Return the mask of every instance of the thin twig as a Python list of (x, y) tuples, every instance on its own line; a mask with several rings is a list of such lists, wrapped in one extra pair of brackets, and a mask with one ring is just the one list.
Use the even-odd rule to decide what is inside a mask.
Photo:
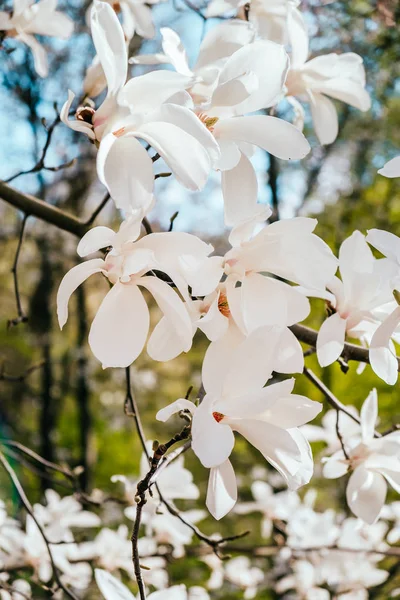
[(18, 280), (18, 275), (17, 271), (19, 258), (22, 245), (25, 228), (27, 220), (29, 215), (24, 214), (20, 230), (19, 238), (13, 265), (11, 271), (13, 275), (14, 283), (15, 296), (18, 316), (16, 318), (8, 320), (8, 327), (16, 326), (20, 323), (25, 323), (28, 319), (24, 312), (22, 308)]
[[(311, 370), (304, 366), (304, 374), (325, 397), (328, 402), (336, 411), (340, 411), (344, 413), (354, 421), (360, 425), (361, 425), (361, 421), (359, 417), (355, 415), (347, 409), (329, 389)], [(381, 437), (381, 434), (375, 430), (374, 436), (378, 438)]]
[(12, 375), (5, 373), (4, 369), (4, 365), (1, 365), (0, 370), (0, 381), (15, 382), (22, 382), (26, 380), (32, 373), (39, 369), (43, 367), (46, 361), (42, 361), (28, 368), (25, 372), (20, 375)]
[(55, 563), (50, 543), (42, 527), (35, 516), (32, 505), (31, 505), (19, 480), (14, 470), (2, 452), (0, 450), (0, 461), (3, 467), (4, 468), (13, 484), (24, 507), (35, 523), (45, 543), (56, 581), (58, 585), (68, 597), (74, 600), (79, 600), (77, 596), (67, 587), (63, 583), (58, 572), (58, 569)]
[(148, 217), (144, 217), (142, 221), (142, 224), (145, 230), (147, 235), (152, 234), (153, 232), (151, 225), (147, 218)]
[(341, 432), (340, 433), (339, 420), (341, 411), (338, 409), (336, 409), (336, 433), (340, 443), (344, 455), (347, 460), (349, 460), (349, 456), (346, 450), (343, 438)]
[(97, 217), (106, 205), (107, 204), (109, 199), (110, 199), (110, 195), (108, 191), (105, 196), (98, 206), (94, 211), (87, 221), (85, 223), (89, 228), (93, 223)]

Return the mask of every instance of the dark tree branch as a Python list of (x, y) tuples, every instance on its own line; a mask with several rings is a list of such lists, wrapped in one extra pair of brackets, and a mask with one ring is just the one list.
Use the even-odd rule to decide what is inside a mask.
[(25, 227), (28, 217), (29, 216), (25, 214), (22, 221), (17, 248), (15, 256), (13, 265), (11, 271), (13, 275), (14, 282), (14, 286), (17, 309), (18, 316), (16, 318), (8, 320), (8, 327), (15, 326), (22, 322), (27, 322), (28, 319), (23, 310), (22, 307), (19, 289), (17, 267), (18, 269), (18, 262), (23, 240), (24, 233)]

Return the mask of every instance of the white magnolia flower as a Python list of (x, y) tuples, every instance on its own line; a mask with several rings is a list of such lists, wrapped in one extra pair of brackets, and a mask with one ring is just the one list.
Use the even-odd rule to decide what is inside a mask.
[(52, 542), (70, 542), (74, 540), (71, 528), (76, 528), (97, 527), (101, 525), (101, 520), (96, 514), (82, 509), (82, 505), (72, 496), (68, 496), (61, 498), (59, 494), (51, 489), (45, 490), (45, 496), (47, 505), (37, 504), (34, 505), (34, 513), (36, 518), (45, 529), (48, 539)]
[[(135, 600), (135, 597), (126, 586), (108, 572), (100, 569), (96, 569), (95, 574), (96, 582), (105, 600)], [(189, 600), (196, 598), (188, 594), (184, 585), (178, 585), (170, 588), (152, 593), (147, 596), (148, 600)]]
[(252, 26), (246, 22), (234, 20), (223, 22), (212, 28), (206, 33), (200, 46), (198, 56), (194, 66), (190, 67), (187, 54), (179, 36), (175, 31), (169, 28), (161, 28), (162, 44), (163, 53), (137, 55), (129, 59), (129, 63), (146, 65), (161, 64), (171, 64), (177, 72), (184, 76), (188, 77), (188, 89), (195, 105), (201, 105), (210, 101), (211, 96), (217, 85), (221, 70), (231, 55), (239, 49), (254, 41), (255, 34)]
[(342, 280), (336, 277), (327, 283), (328, 292), (320, 295), (328, 301), (333, 312), (324, 322), (319, 331), (317, 341), (317, 356), (321, 366), (326, 366), (338, 359), (343, 350), (346, 335), (353, 338), (358, 338), (365, 344), (370, 342), (372, 335), (380, 323), (373, 311), (392, 299), (393, 279), (395, 270), (388, 260), (375, 258), (363, 235), (357, 230), (341, 244), (339, 254), (339, 266)]
[(347, 486), (346, 495), (348, 505), (355, 515), (370, 524), (375, 522), (385, 502), (388, 481), (399, 494), (400, 490), (400, 432), (396, 431), (380, 438), (374, 438), (374, 430), (377, 419), (378, 405), (376, 390), (373, 390), (363, 404), (360, 415), (361, 419), (361, 442), (358, 438), (343, 439), (348, 458), (341, 449), (325, 461), (323, 473), (326, 478), (337, 478), (342, 476), (351, 469), (352, 473)]
[(308, 482), (312, 474), (313, 465), (310, 447), (297, 427), (317, 416), (321, 409), (321, 405), (302, 396), (291, 394), (295, 382), (291, 379), (262, 388), (273, 372), (276, 346), (269, 338), (270, 328), (255, 331), (238, 346), (226, 352), (222, 360), (215, 360), (215, 351), (207, 352), (203, 361), (202, 380), (207, 395), (198, 407), (187, 400), (178, 400), (157, 413), (157, 420), (165, 421), (173, 414), (183, 409), (189, 410), (192, 415), (192, 448), (204, 466), (211, 469), (207, 497), (207, 507), (216, 519), (220, 519), (232, 509), (237, 500), (237, 489), (235, 475), (229, 459), (235, 441), (233, 431), (237, 431), (259, 450), (263, 455), (284, 477), (292, 490)]
[(265, 580), (265, 574), (261, 569), (252, 565), (250, 559), (244, 556), (239, 556), (225, 563), (225, 577), (231, 582), (244, 591), (243, 598), (249, 600), (256, 597), (258, 586)]
[[(274, 325), (286, 327), (302, 321), (309, 314), (310, 306), (307, 298), (294, 287), (280, 280), (284, 279), (305, 286), (325, 287), (326, 283), (332, 278), (337, 268), (337, 261), (329, 248), (313, 231), (317, 223), (315, 219), (301, 218), (294, 218), (273, 223), (265, 227), (252, 239), (234, 240), (237, 244), (225, 255), (226, 293), (229, 309), (237, 325), (245, 335), (261, 326)], [(275, 274), (279, 279), (264, 275), (263, 273)], [(297, 367), (288, 372), (297, 372)], [(309, 256), (313, 257), (312, 264)], [(239, 281), (241, 286), (237, 287)]]
[[(393, 346), (392, 338), (399, 342), (400, 308), (397, 301), (387, 305), (386, 309), (386, 314), (381, 315), (382, 324), (376, 330), (371, 340), (370, 347), (370, 358), (371, 366), (377, 375), (390, 385), (396, 384), (399, 366), (394, 345)], [(394, 271), (393, 283), (392, 288), (399, 289), (400, 285), (399, 279), (400, 271), (400, 239), (395, 235), (385, 231), (376, 229), (370, 229), (366, 238), (368, 242), (386, 256)]]
[[(302, 31), (306, 37), (306, 27), (302, 16), (298, 8), (299, 0), (251, 0), (247, 11), (249, 20), (255, 27), (259, 36), (265, 39), (271, 40), (280, 44), (286, 44), (291, 42), (290, 28), (299, 30), (299, 37)], [(245, 18), (245, 12), (244, 5), (247, 4), (246, 0), (211, 0), (205, 12), (207, 17), (212, 17), (219, 16), (227, 12), (238, 11), (238, 16)]]
[(51, 36), (66, 39), (70, 37), (73, 31), (74, 27), (72, 20), (62, 13), (56, 10), (57, 0), (41, 0), (37, 3), (32, 0), (13, 0), (13, 13), (0, 12), (0, 31), (5, 31), (7, 36), (14, 37), (18, 40), (26, 44), (31, 50), (33, 54), (35, 69), (40, 77), (46, 77), (48, 74), (48, 64), (46, 51), (42, 45), (36, 39), (35, 34), (42, 36)]
[[(156, 33), (152, 18), (152, 12), (150, 6), (164, 0), (151, 0), (144, 2), (144, 0), (101, 0), (111, 6), (116, 13), (121, 15), (122, 19), (122, 27), (127, 43), (134, 37), (135, 33), (141, 37), (149, 39), (154, 37)], [(92, 5), (87, 13), (90, 21)]]
[[(257, 146), (284, 160), (302, 158), (311, 150), (308, 142), (296, 127), (276, 117), (264, 115), (244, 115), (274, 106), (281, 99), (289, 64), (288, 56), (283, 47), (271, 41), (260, 40), (242, 45), (249, 34), (249, 29), (234, 23), (219, 25), (218, 35), (211, 32), (204, 40), (197, 63), (192, 71), (189, 67), (186, 53), (178, 35), (170, 29), (163, 29), (163, 42), (164, 54), (139, 57), (134, 62), (171, 62), (182, 76), (190, 77), (187, 88), (195, 103), (195, 108), (199, 118), (214, 136), (219, 146), (221, 155), (214, 167), (222, 172), (222, 188), (225, 206), (225, 222), (228, 227), (240, 226), (245, 222), (266, 220), (269, 211), (257, 204), (257, 180), (254, 169), (249, 159)], [(230, 39), (226, 40), (226, 32), (231, 29)]]
[(195, 190), (202, 188), (214, 163), (219, 157), (218, 145), (211, 134), (188, 107), (171, 102), (178, 101), (187, 103), (188, 97), (185, 91), (189, 78), (172, 72), (160, 71), (133, 78), (126, 83), (128, 60), (123, 31), (115, 13), (109, 4), (95, 0), (91, 16), (92, 35), (96, 50), (107, 81), (107, 96), (97, 111), (86, 107), (79, 107), (76, 120), (69, 120), (68, 115), (75, 94), (71, 92), (61, 112), (61, 120), (73, 129), (84, 133), (99, 146), (97, 158), (97, 170), (100, 181), (107, 187), (118, 208), (126, 210), (138, 209), (150, 203), (154, 184), (153, 161), (139, 140), (146, 142), (162, 157), (180, 182), (190, 189)]
[(340, 530), (337, 521), (337, 515), (331, 508), (321, 513), (314, 511), (314, 504), (316, 497), (314, 490), (310, 490), (306, 495), (301, 505), (289, 515), (286, 528), (287, 534), (287, 545), (291, 548), (317, 548), (330, 546), (336, 543)]
[(275, 493), (272, 487), (265, 481), (254, 481), (251, 486), (252, 494), (254, 498), (254, 502), (238, 503), (235, 508), (235, 513), (240, 514), (245, 514), (256, 511), (261, 512), (263, 516), (261, 528), (261, 533), (263, 537), (267, 538), (271, 537), (274, 521), (288, 521), (291, 515), (296, 511), (300, 504), (299, 496), (293, 491), (287, 490)]
[(378, 171), (378, 173), (384, 176), (389, 178), (393, 178), (400, 177), (400, 156), (397, 156), (386, 163), (383, 168)]
[(329, 97), (342, 101), (362, 111), (368, 111), (371, 105), (371, 101), (368, 93), (365, 89), (365, 71), (362, 58), (354, 53), (337, 54), (333, 53), (307, 60), (309, 52), (308, 39), (304, 37), (303, 32), (293, 31), (292, 44), (291, 65), (286, 82), (287, 94), (294, 104), (296, 111), (301, 114), (302, 109), (295, 99), (296, 98), (310, 103), (311, 111), (315, 132), (321, 144), (329, 144), (335, 141), (338, 134), (338, 118), (336, 109)]
[[(62, 329), (68, 317), (68, 301), (74, 290), (93, 273), (102, 273), (113, 285), (103, 301), (92, 324), (89, 335), (89, 343), (94, 354), (102, 363), (104, 368), (111, 366), (125, 367), (131, 364), (140, 354), (148, 338), (150, 320), (149, 309), (140, 288), (145, 288), (151, 293), (164, 316), (161, 335), (157, 325), (150, 338), (147, 347), (150, 356), (156, 360), (167, 360), (191, 348), (193, 331), (190, 317), (178, 293), (165, 281), (152, 275), (151, 271), (155, 269), (164, 273), (177, 284), (182, 294), (188, 295), (185, 277), (193, 277), (197, 267), (204, 264), (207, 268), (207, 277), (199, 280), (194, 293), (205, 294), (215, 287), (221, 276), (221, 259), (207, 258), (214, 248), (193, 235), (177, 232), (156, 233), (146, 236), (135, 242), (138, 232), (138, 221), (134, 219), (122, 224), (118, 234), (106, 227), (96, 227), (85, 234), (78, 246), (78, 255), (85, 256), (101, 248), (113, 246), (105, 259), (92, 259), (74, 267), (63, 278), (57, 296), (57, 307), (59, 323)], [(172, 333), (169, 337), (165, 335), (165, 328)]]

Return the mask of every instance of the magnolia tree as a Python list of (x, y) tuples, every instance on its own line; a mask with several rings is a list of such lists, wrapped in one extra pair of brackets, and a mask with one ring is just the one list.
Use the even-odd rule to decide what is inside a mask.
[[(400, 430), (379, 431), (379, 397), (372, 388), (359, 413), (352, 405), (354, 390), (350, 389), (342, 403), (305, 363), (315, 353), (321, 368), (338, 361), (345, 373), (350, 361), (357, 361), (360, 379), (366, 362), (387, 386), (396, 386), (399, 366), (395, 345), (400, 339), (400, 238), (384, 230), (355, 231), (342, 243), (337, 257), (315, 232), (316, 219), (302, 217), (280, 220), (278, 208), (260, 202), (253, 156), (257, 147), (284, 161), (303, 159), (311, 149), (302, 129), (309, 110), (319, 144), (332, 144), (340, 133), (335, 100), (365, 112), (371, 109), (362, 57), (352, 52), (321, 53), (310, 58), (308, 24), (297, 0), (213, 0), (207, 5), (186, 5), (207, 25), (192, 62), (176, 30), (163, 26), (158, 53), (130, 53), (132, 37), (155, 37), (151, 6), (140, 1), (94, 1), (86, 10), (86, 24), (97, 53), (76, 95), (70, 90), (58, 90), (65, 102), (48, 135), (41, 159), (28, 174), (46, 169), (46, 156), (55, 124), (72, 129), (97, 148), (92, 167), (108, 194), (87, 222), (1, 182), (0, 197), (24, 213), (13, 271), (18, 312), (14, 325), (26, 321), (19, 293), (17, 266), (28, 216), (80, 237), (76, 252), (83, 259), (65, 274), (59, 284), (56, 309), (60, 328), (67, 327), (69, 298), (88, 277), (108, 280), (109, 288), (95, 314), (87, 339), (92, 353), (104, 369), (126, 370), (125, 414), (134, 421), (142, 448), (139, 477), (134, 481), (128, 473), (114, 474), (115, 495), (81, 489), (79, 470), (50, 461), (13, 439), (1, 439), (0, 461), (24, 509), (18, 521), (7, 509), (7, 497), (0, 506), (0, 597), (5, 600), (46, 597), (157, 600), (201, 600), (221, 598), (281, 598), (306, 600), (388, 598), (383, 586), (396, 576), (399, 567), (400, 507)], [(148, 441), (140, 416), (141, 404), (131, 392), (130, 367), (144, 351), (154, 361), (167, 362), (191, 350), (197, 329), (207, 344), (202, 360), (201, 385), (193, 389), (189, 380), (181, 385), (188, 391), (152, 416), (166, 427), (163, 441)], [(174, 178), (187, 190), (200, 191), (214, 170), (220, 177), (229, 247), (221, 256), (208, 241), (188, 232), (170, 230), (153, 232), (155, 214), (163, 199), (154, 181), (162, 177)], [(11, 12), (0, 12), (4, 52), (11, 37), (15, 46), (25, 43), (33, 54), (37, 75), (51, 78), (45, 49), (36, 36), (70, 37), (75, 25), (51, 0), (15, 0)], [(45, 472), (58, 474), (71, 491), (62, 497), (49, 485), (41, 504), (32, 504), (10, 459), (10, 454)], [(320, 509), (313, 471), (320, 477), (344, 481), (341, 510)], [(251, 495), (241, 496), (240, 455), (253, 446), (269, 467), (252, 471)], [(256, 546), (245, 542), (250, 532), (240, 530), (241, 520), (251, 513), (261, 514), (259, 536), (266, 541)], [(310, 297), (326, 303), (326, 317), (316, 330), (301, 324), (311, 313)], [(305, 378), (330, 409), (315, 422), (324, 405), (293, 390), (297, 379)], [(106, 220), (92, 228), (106, 203), (113, 202), (121, 217), (116, 232)], [(206, 566), (195, 585), (179, 566), (194, 555)], [(236, 515), (237, 528), (223, 538), (218, 532), (219, 522), (229, 513)], [(184, 454), (192, 452), (205, 469), (196, 478), (184, 465)], [(400, 176), (399, 158), (392, 159), (379, 171), (384, 178)], [(210, 513), (215, 527), (207, 535), (198, 524)], [(109, 514), (109, 504), (120, 507), (121, 520), (117, 528)], [(129, 76), (130, 64), (147, 66), (145, 74)], [(281, 117), (283, 104), (290, 105), (292, 122)], [(320, 441), (315, 467), (310, 442)], [(198, 489), (208, 477), (205, 500)], [(171, 586), (169, 562), (177, 564)]]

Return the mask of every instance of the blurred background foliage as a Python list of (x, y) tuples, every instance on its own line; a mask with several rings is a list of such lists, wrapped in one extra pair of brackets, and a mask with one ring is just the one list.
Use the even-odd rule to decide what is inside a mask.
[[(80, 481), (84, 490), (99, 488), (115, 494), (119, 491), (109, 478), (117, 473), (137, 477), (141, 449), (132, 420), (124, 415), (125, 374), (123, 369), (102, 369), (87, 347), (88, 327), (108, 287), (99, 274), (87, 282), (71, 299), (70, 320), (61, 334), (56, 321), (55, 296), (61, 278), (77, 261), (75, 237), (29, 217), (18, 267), (22, 306), (29, 320), (14, 327), (7, 327), (8, 320), (17, 316), (11, 271), (21, 225), (21, 214), (1, 202), (1, 243), (0, 280), (3, 292), (0, 313), (0, 435), (23, 443), (51, 461), (85, 467)], [(370, 112), (363, 114), (337, 103), (341, 122), (340, 136), (332, 146), (319, 147), (308, 121), (305, 132), (312, 145), (312, 153), (300, 163), (270, 162), (261, 150), (257, 156), (261, 202), (272, 202), (275, 187), (281, 216), (316, 215), (319, 222), (317, 232), (336, 252), (342, 241), (356, 229), (383, 228), (400, 235), (400, 181), (379, 177), (376, 170), (400, 151), (400, 53), (399, 4), (396, 0), (302, 1), (310, 29), (312, 53), (355, 51), (365, 59), (368, 87), (374, 101)], [(35, 75), (29, 50), (11, 39), (1, 45), (0, 118), (3, 142), (0, 147), (0, 178), (6, 179), (35, 165), (47, 136), (46, 127), (54, 120), (70, 88), (80, 96), (83, 75), (93, 56), (92, 42), (85, 21), (86, 4), (81, 0), (59, 3), (77, 23), (75, 34), (67, 43), (45, 38), (51, 64), (49, 78), (43, 81)], [(75, 165), (57, 172), (43, 171), (18, 177), (11, 184), (81, 217), (89, 217), (105, 193), (96, 177), (93, 146), (85, 139), (58, 123), (45, 162), (52, 167), (76, 158)], [(199, 390), (201, 362), (207, 343), (203, 335), (197, 335), (191, 352), (167, 363), (153, 363), (144, 352), (131, 369), (133, 386), (148, 438), (165, 441), (176, 432), (177, 421), (160, 425), (154, 418), (156, 410), (186, 393), (190, 385)], [(218, 253), (227, 249), (218, 176), (213, 176), (203, 193), (191, 194), (172, 181), (159, 179), (156, 185), (157, 207), (150, 216), (154, 231), (165, 229), (173, 212), (180, 210), (174, 228), (194, 232), (213, 243)], [(389, 387), (375, 376), (368, 365), (363, 375), (357, 375), (354, 362), (346, 375), (337, 363), (321, 372), (313, 355), (306, 360), (341, 401), (359, 408), (373, 386), (378, 390), (382, 431), (398, 420), (399, 386)], [(194, 57), (204, 29), (202, 19), (178, 0), (176, 7), (169, 2), (154, 7), (155, 24), (177, 29)], [(250, 485), (255, 468), (266, 467), (260, 455), (241, 438), (235, 448), (233, 458), (240, 485), (240, 500), (251, 500)], [(209, 518), (201, 524), (204, 532), (230, 535), (248, 529), (252, 530), (245, 543), (261, 543), (259, 514), (238, 517), (233, 514), (217, 524)], [(170, 563), (171, 582), (205, 583), (209, 569), (195, 557)], [(320, 479), (318, 466), (312, 486), (318, 489), (317, 508), (341, 508), (345, 481), (331, 482)], [(14, 463), (32, 502), (39, 501), (45, 488), (53, 484), (61, 494), (67, 490)], [(208, 473), (189, 452), (184, 457), (204, 498)], [(95, 223), (118, 226), (120, 218), (109, 202)], [(322, 402), (319, 392), (302, 376), (297, 377), (297, 391)], [(308, 324), (318, 329), (324, 315), (324, 302), (315, 300)], [(143, 43), (135, 37), (131, 54), (159, 49), (159, 39)], [(0, 473), (1, 495), (6, 501), (14, 498), (14, 513), (20, 509), (5, 477)], [(232, 589), (228, 599), (242, 598), (242, 592)], [(274, 598), (273, 592), (260, 592), (257, 598)], [(283, 104), (282, 113), (290, 119), (290, 110)], [(378, 597), (384, 600), (389, 592), (385, 589)], [(316, 444), (316, 454), (323, 446)]]

